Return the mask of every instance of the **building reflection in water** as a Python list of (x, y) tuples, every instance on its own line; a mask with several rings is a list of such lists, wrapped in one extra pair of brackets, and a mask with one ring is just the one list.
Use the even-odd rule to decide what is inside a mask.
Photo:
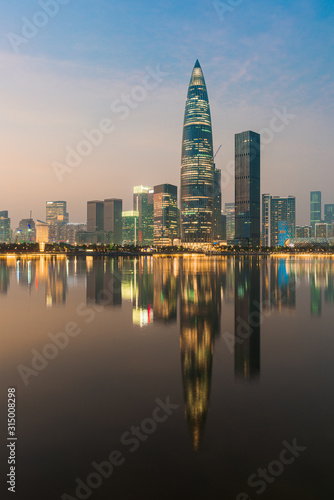
[(122, 294), (123, 300), (129, 300), (132, 304), (132, 316), (133, 324), (142, 327), (148, 326), (153, 324), (153, 267), (153, 257), (142, 257), (138, 259), (124, 259), (122, 266)]
[(189, 259), (185, 258), (180, 261), (180, 339), (181, 363), (185, 405), (185, 413), (191, 435), (194, 452), (198, 451), (206, 420), (209, 404), (213, 356), (214, 339), (220, 332), (221, 300), (220, 279), (221, 261), (217, 264), (216, 260), (204, 259)]
[(0, 294), (7, 294), (8, 292), (10, 280), (10, 276), (8, 262), (5, 260), (0, 259)]
[(176, 322), (177, 318), (177, 304), (179, 284), (179, 264), (180, 260), (177, 258), (173, 258), (163, 259), (159, 258), (154, 260), (154, 285), (153, 294), (154, 316), (155, 321), (160, 321), (167, 323)]
[(249, 380), (259, 379), (260, 373), (260, 333), (261, 315), (260, 292), (260, 267), (259, 258), (243, 258), (236, 260), (235, 265), (235, 340), (234, 357), (235, 375), (236, 379)]
[(274, 309), (283, 309), (281, 308), (295, 309), (296, 305), (296, 279), (297, 275), (296, 264), (288, 259), (282, 259), (278, 260), (274, 259), (268, 259), (262, 263), (262, 300), (264, 311), (270, 311)]
[(86, 296), (88, 304), (97, 304), (105, 306), (118, 306), (122, 304), (122, 286), (121, 263), (116, 259), (95, 258), (89, 257), (86, 259), (87, 265), (87, 275)]

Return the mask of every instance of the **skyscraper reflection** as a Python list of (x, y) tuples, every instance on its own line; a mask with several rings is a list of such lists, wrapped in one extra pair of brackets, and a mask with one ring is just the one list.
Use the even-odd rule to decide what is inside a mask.
[(154, 311), (154, 315), (155, 321), (174, 322), (177, 320), (177, 303), (179, 283), (179, 259), (177, 258), (164, 259), (159, 258), (154, 261), (154, 293), (153, 297)]
[(112, 259), (99, 258), (87, 263), (88, 270), (87, 273), (87, 284), (86, 291), (87, 303), (96, 304), (107, 306), (117, 306), (122, 304), (122, 278), (120, 268), (120, 262), (116, 259)]
[(235, 377), (238, 379), (249, 380), (258, 378), (260, 374), (260, 330), (261, 316), (260, 293), (260, 267), (259, 258), (242, 258), (235, 261), (235, 347), (234, 352), (235, 360)]
[(1, 259), (0, 262), (0, 294), (7, 294), (9, 286), (10, 280), (9, 268), (7, 262), (7, 261)]
[(217, 270), (216, 261), (207, 259), (185, 259), (180, 260), (180, 342), (182, 374), (185, 404), (185, 412), (189, 427), (194, 451), (198, 451), (206, 420), (209, 404), (213, 356), (214, 337), (220, 333), (221, 298), (220, 281), (220, 266)]

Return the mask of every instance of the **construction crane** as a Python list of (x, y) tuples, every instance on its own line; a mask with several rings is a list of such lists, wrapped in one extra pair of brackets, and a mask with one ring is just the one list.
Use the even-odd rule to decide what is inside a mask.
[(222, 144), (221, 144), (218, 149), (214, 155), (213, 159), (215, 159), (215, 158), (220, 150), (222, 146)]

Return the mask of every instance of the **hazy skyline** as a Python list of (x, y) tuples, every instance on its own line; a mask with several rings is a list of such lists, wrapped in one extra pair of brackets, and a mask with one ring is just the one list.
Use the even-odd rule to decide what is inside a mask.
[[(296, 224), (309, 224), (309, 191), (321, 190), (323, 203), (334, 203), (333, 180), (333, 156), (328, 141), (333, 135), (333, 37), (334, 5), (330, 2), (302, 1), (274, 1), (269, 5), (265, 1), (215, 2), (208, 1), (194, 2), (128, 1), (115, 4), (105, 0), (53, 3), (53, 14), (38, 15), (44, 2), (18, 0), (12, 4), (1, 5), (0, 25), (2, 36), (0, 42), (2, 119), (1, 124), (1, 156), (3, 175), (1, 190), (0, 210), (8, 210), (14, 230), (21, 218), (27, 218), (31, 209), (34, 219), (45, 219), (45, 200), (67, 200), (71, 223), (85, 221), (87, 200), (122, 197), (125, 210), (132, 208), (132, 187), (140, 184), (153, 186), (164, 183), (180, 185), (181, 146), (184, 105), (191, 72), (197, 57), (204, 72), (211, 108), (214, 148), (222, 147), (216, 158), (216, 167), (222, 169), (222, 203), (234, 201), (234, 180), (230, 165), (234, 158), (234, 134), (247, 130), (259, 133), (268, 128), (273, 131), (262, 153), (261, 164), (261, 193), (296, 196)], [(85, 137), (82, 131), (96, 129), (104, 118), (112, 119), (114, 130), (103, 134), (103, 143), (93, 147), (91, 153), (59, 182), (52, 166), (55, 162), (65, 163), (66, 147), (75, 148)], [(285, 125), (274, 117), (285, 110), (289, 116)], [(27, 20), (46, 25), (28, 29)]]

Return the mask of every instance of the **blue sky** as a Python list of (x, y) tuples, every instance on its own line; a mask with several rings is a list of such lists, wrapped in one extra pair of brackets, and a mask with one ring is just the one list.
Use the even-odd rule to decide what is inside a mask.
[[(2, 106), (0, 125), (3, 181), (0, 190), (0, 210), (8, 209), (14, 226), (33, 209), (34, 218), (45, 219), (45, 200), (50, 199), (67, 199), (71, 222), (85, 221), (87, 200), (122, 196), (125, 210), (131, 208), (132, 186), (137, 184), (152, 185), (167, 182), (179, 185), (182, 124), (187, 87), (195, 60), (199, 58), (207, 84), (211, 108), (215, 149), (223, 145), (215, 161), (224, 173), (223, 201), (233, 201), (234, 184), (231, 164), (233, 160), (234, 134), (249, 129), (259, 132), (272, 127), (277, 112), (295, 116), (269, 138), (262, 153), (262, 170), (261, 191), (279, 195), (297, 195), (297, 223), (309, 223), (309, 190), (322, 190), (324, 203), (334, 203), (332, 139), (333, 135), (333, 42), (334, 2), (230, 0), (225, 2), (197, 1), (105, 1), (71, 0), (53, 8), (59, 10), (54, 17), (39, 15), (43, 1), (18, 0), (13, 3), (0, 1), (0, 95)], [(61, 183), (55, 173), (54, 162), (65, 164), (66, 148), (75, 148), (84, 139), (83, 130), (94, 130), (105, 117), (113, 121), (115, 129), (76, 166), (64, 174)], [(159, 68), (164, 74), (154, 89), (148, 90), (123, 119), (110, 108), (112, 102), (139, 90), (148, 72)], [(46, 25), (35, 28), (32, 37), (13, 47), (13, 34), (22, 35), (26, 20)]]

